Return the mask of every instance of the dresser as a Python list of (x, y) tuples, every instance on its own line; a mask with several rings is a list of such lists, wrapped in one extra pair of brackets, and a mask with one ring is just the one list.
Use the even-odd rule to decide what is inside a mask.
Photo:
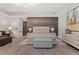
[(79, 49), (79, 34), (73, 34), (75, 33), (70, 34), (64, 33), (62, 36), (63, 39), (62, 40), (67, 43), (78, 49)]

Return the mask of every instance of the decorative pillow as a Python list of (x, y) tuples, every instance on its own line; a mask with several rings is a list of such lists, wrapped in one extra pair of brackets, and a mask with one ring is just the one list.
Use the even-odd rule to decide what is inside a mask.
[(71, 34), (72, 31), (68, 29), (67, 29), (65, 31), (67, 34)]
[(2, 32), (0, 32), (0, 36), (2, 36)]

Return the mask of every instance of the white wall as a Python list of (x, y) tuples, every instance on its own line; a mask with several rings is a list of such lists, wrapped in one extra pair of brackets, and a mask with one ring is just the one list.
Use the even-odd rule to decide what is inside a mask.
[(14, 16), (10, 16), (0, 12), (0, 32), (1, 30), (4, 31), (8, 31), (8, 28), (7, 30), (8, 26), (12, 26), (13, 30), (12, 28), (12, 31), (15, 36), (19, 36), (21, 28), (20, 30), (21, 26), (20, 28), (20, 21), (19, 17), (14, 17), (16, 16), (12, 17)]
[(55, 12), (43, 11), (41, 12), (33, 12), (21, 13), (13, 13), (10, 15), (21, 16), (28, 17), (26, 16), (30, 17), (50, 17), (54, 16), (52, 17), (57, 16)]
[(14, 36), (19, 36), (20, 34), (21, 28), (20, 23), (21, 25), (20, 18), (19, 17), (11, 16), (8, 17), (8, 22), (11, 27), (12, 27), (12, 31)]
[(58, 16), (59, 17), (58, 22), (58, 28), (59, 26), (58, 30), (59, 38), (62, 38), (62, 33), (65, 33), (66, 25), (66, 15), (63, 11), (62, 13), (59, 13)]
[(0, 30), (7, 30), (7, 29), (8, 21), (7, 23), (8, 19), (8, 15), (4, 14), (0, 12)]

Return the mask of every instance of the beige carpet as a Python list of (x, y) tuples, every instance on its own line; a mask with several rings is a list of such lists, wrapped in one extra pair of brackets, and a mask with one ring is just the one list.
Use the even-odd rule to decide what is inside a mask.
[[(58, 45), (64, 45), (66, 44), (59, 39), (56, 39), (57, 46)], [(18, 44), (20, 45), (27, 45), (27, 39), (23, 40), (23, 41)]]
[(19, 42), (19, 45), (27, 45), (27, 39), (23, 40), (20, 44)]

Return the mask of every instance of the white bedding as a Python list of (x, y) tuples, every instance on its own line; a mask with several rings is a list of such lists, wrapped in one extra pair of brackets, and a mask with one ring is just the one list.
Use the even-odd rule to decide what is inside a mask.
[(49, 27), (48, 26), (46, 27), (40, 26), (38, 27), (33, 27), (33, 33), (27, 33), (27, 38), (28, 44), (33, 44), (33, 40), (36, 39), (52, 39), (52, 41), (56, 39), (56, 33), (49, 33)]
[(37, 33), (28, 33), (27, 36), (28, 41), (27, 39), (28, 44), (33, 44), (33, 40), (36, 39), (52, 39), (52, 41), (55, 41), (56, 37), (56, 33), (39, 33), (41, 34)]
[(56, 33), (29, 33), (28, 32), (27, 37), (38, 38), (55, 38), (56, 37)]

